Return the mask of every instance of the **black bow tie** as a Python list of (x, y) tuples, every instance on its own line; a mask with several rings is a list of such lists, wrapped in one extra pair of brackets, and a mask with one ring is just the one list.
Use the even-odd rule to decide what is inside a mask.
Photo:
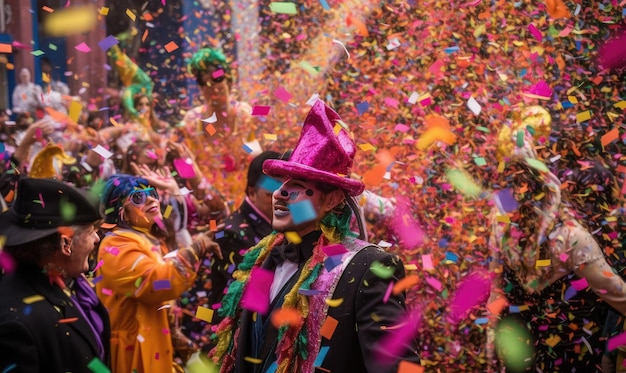
[(299, 245), (295, 245), (287, 243), (283, 244), (284, 245), (277, 246), (273, 248), (265, 262), (264, 267), (268, 269), (273, 269), (277, 267), (281, 264), (288, 260), (294, 263), (299, 264), (301, 260), (299, 250)]

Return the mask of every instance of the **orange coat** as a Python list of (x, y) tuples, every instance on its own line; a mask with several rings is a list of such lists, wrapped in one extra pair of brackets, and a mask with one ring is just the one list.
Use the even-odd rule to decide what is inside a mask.
[(147, 236), (139, 232), (116, 228), (102, 240), (97, 261), (102, 263), (98, 271), (102, 278), (96, 285), (98, 296), (109, 312), (111, 323), (111, 367), (113, 373), (129, 373), (135, 371), (139, 373), (171, 373), (173, 365), (173, 350), (168, 319), (168, 312), (170, 301), (175, 299), (191, 286), (196, 277), (198, 258), (188, 249), (179, 250), (173, 258), (164, 260), (162, 255), (165, 248), (155, 241), (151, 241)]

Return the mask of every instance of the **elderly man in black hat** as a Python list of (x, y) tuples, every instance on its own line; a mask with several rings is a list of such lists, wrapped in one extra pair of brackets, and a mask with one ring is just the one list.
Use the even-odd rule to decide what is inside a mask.
[(99, 239), (95, 229), (101, 217), (98, 207), (97, 199), (82, 191), (55, 180), (24, 178), (18, 181), (15, 198), (11, 207), (0, 215), (0, 242), (5, 241), (2, 254), (5, 274), (0, 281), (0, 372), (83, 372), (106, 371), (109, 352), (109, 321), (107, 312), (100, 302), (84, 274), (89, 270), (89, 257)]

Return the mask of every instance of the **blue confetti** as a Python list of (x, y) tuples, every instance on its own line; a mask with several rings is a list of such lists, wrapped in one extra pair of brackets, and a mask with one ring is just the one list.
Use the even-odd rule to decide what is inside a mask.
[(257, 184), (258, 187), (266, 190), (270, 192), (273, 192), (279, 188), (282, 184), (282, 182), (277, 179), (271, 177), (266, 175), (262, 175), (258, 183)]
[(363, 115), (369, 108), (369, 102), (365, 101), (356, 105), (359, 115)]
[(303, 200), (303, 201), (290, 204), (289, 207), (292, 217), (293, 223), (297, 225), (311, 221), (317, 218), (317, 213), (310, 200)]

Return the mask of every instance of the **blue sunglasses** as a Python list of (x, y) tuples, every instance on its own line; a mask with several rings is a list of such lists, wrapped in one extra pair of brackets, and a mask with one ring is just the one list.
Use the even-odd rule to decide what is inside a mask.
[(158, 200), (159, 198), (158, 194), (154, 188), (150, 187), (151, 188), (139, 189), (135, 190), (129, 194), (128, 200), (133, 204), (137, 206), (140, 206), (146, 203), (148, 196)]

